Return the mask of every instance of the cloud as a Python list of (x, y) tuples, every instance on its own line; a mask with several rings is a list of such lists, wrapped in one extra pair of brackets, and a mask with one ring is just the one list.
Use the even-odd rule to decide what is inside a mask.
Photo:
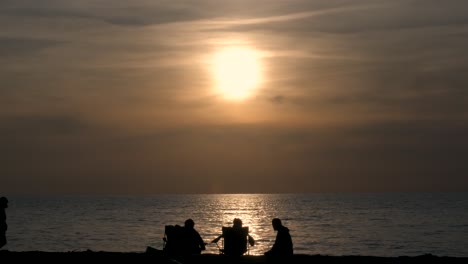
[(54, 136), (63, 135), (78, 134), (87, 128), (87, 125), (82, 121), (73, 116), (67, 115), (39, 115), (27, 114), (29, 115), (15, 116), (6, 116), (0, 117), (1, 122), (0, 129), (4, 137), (21, 137), (25, 135), (53, 137)]
[(142, 26), (178, 22), (182, 22), (200, 19), (205, 16), (200, 9), (193, 6), (174, 3), (169, 3), (166, 5), (161, 5), (154, 2), (142, 1), (131, 3), (127, 2), (117, 3), (117, 1), (102, 1), (98, 3), (80, 3), (72, 4), (64, 2), (48, 1), (42, 1), (40, 5), (32, 1), (28, 4), (20, 3), (14, 3), (6, 4), (0, 11), (0, 15), (33, 18), (62, 19), (86, 19), (106, 22), (112, 24), (124, 26)]
[(257, 31), (282, 32), (290, 34), (302, 34), (306, 33), (313, 34), (323, 33), (340, 34), (346, 34), (363, 32), (382, 31), (394, 31), (406, 29), (431, 28), (464, 26), (468, 24), (465, 10), (468, 8), (468, 4), (460, 1), (449, 1), (443, 4), (436, 1), (428, 1), (423, 3), (419, 3), (404, 1), (394, 1), (390, 2), (378, 1), (354, 1), (351, 3), (343, 4), (336, 6), (321, 8), (317, 10), (304, 4), (302, 11), (293, 13), (261, 18), (235, 20), (220, 24), (225, 26), (225, 30), (232, 31), (248, 32)]
[(48, 40), (21, 38), (0, 38), (0, 56), (7, 57), (30, 56), (37, 52), (60, 44), (60, 42), (56, 41)]
[[(41, 139), (29, 146), (2, 142), (6, 154), (2, 159), (11, 161), (1, 168), (0, 178), (15, 175), (17, 182), (35, 182), (34, 178), (41, 178), (36, 188), (53, 191), (52, 186), (59, 184), (63, 193), (71, 192), (86, 193), (92, 192), (135, 193), (176, 192), (251, 192), (320, 191), (373, 191), (442, 190), (438, 184), (445, 181), (443, 190), (454, 190), (467, 184), (462, 175), (468, 168), (463, 158), (467, 155), (468, 143), (464, 136), (468, 131), (468, 126), (459, 123), (456, 130), (446, 130), (445, 127), (454, 127), (454, 122), (442, 120), (438, 122), (419, 121), (413, 122), (387, 122), (346, 125), (331, 127), (290, 127), (260, 124), (249, 125), (189, 126), (174, 128), (165, 128), (145, 134), (138, 135), (120, 131), (107, 130), (107, 134), (85, 133), (75, 133), (66, 138), (57, 138), (59, 144)], [(6, 179), (5, 184), (13, 190), (19, 186)], [(112, 188), (102, 184), (107, 181), (118, 181)], [(179, 181), (183, 181), (193, 188), (177, 187)], [(249, 182), (249, 187), (245, 189), (245, 182)], [(29, 166), (24, 166), (26, 160)]]
[[(443, 190), (452, 190), (466, 186), (466, 165), (463, 159), (467, 154), (468, 81), (466, 3), (462, 1), (323, 1), (237, 0), (220, 2), (213, 0), (187, 1), (4, 1), (0, 14), (0, 52), (2, 56), (0, 100), (0, 140), (6, 165), (0, 167), (3, 187), (19, 191), (27, 182), (55, 192), (62, 185), (64, 192), (179, 192), (234, 192), (435, 190), (445, 182)], [(235, 44), (252, 47), (260, 52), (265, 78), (254, 97), (242, 102), (229, 102), (212, 95), (209, 55), (220, 47)], [(253, 178), (257, 181), (245, 188)], [(112, 189), (105, 185), (113, 181)], [(187, 187), (179, 187), (182, 180)]]
[(280, 104), (284, 103), (285, 99), (285, 97), (281, 95), (278, 95), (273, 97), (272, 96), (271, 101), (276, 104)]

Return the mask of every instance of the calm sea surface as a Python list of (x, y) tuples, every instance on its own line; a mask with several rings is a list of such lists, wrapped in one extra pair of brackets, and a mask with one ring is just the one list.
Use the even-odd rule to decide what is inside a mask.
[[(271, 226), (271, 219), (278, 216), (290, 230), (293, 240), (295, 253), (331, 255), (413, 256), (429, 253), (440, 256), (468, 257), (468, 193), (435, 193), (413, 194), (280, 194), (188, 195), (162, 195), (142, 197), (132, 197), (114, 196), (110, 197), (94, 196), (29, 197), (21, 196), (8, 196), (10, 202), (7, 211), (7, 222), (9, 226), (7, 233), (8, 245), (4, 248), (13, 251), (81, 251), (89, 249), (96, 251), (144, 252), (147, 246), (163, 249), (164, 225), (183, 224), (187, 218), (192, 218), (196, 223), (195, 227), (205, 241), (209, 242), (220, 234), (222, 226), (231, 226), (234, 218), (241, 218), (258, 244), (250, 248), (250, 254), (259, 255), (270, 248), (276, 235)], [(208, 244), (206, 253), (219, 253), (216, 244)]]

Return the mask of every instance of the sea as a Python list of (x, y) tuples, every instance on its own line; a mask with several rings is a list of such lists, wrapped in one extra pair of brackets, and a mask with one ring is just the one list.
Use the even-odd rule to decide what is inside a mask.
[(439, 256), (468, 257), (468, 193), (355, 193), (349, 194), (317, 193), (311, 194), (216, 194), (129, 196), (8, 196), (9, 206), (6, 210), (8, 227), (7, 236), (8, 244), (3, 248), (12, 251), (37, 251), (60, 252), (79, 251), (144, 252), (148, 246), (163, 250), (165, 225), (183, 225), (185, 220), (190, 218), (195, 221), (195, 228), (207, 244), (205, 253), (218, 254), (223, 242), (211, 243), (221, 232), (222, 226), (232, 226), (233, 218), (240, 218), (257, 243), (249, 249), (249, 255), (261, 255), (273, 245), (276, 235), (271, 224), (272, 218), (280, 218), (285, 226), (289, 228), (296, 254), (317, 254), (334, 256), (349, 255), (383, 256), (388, 257), (430, 254)]

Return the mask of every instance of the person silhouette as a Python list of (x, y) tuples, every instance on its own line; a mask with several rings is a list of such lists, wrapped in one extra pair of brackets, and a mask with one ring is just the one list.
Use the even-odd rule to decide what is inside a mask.
[(193, 220), (191, 219), (187, 219), (184, 224), (185, 238), (184, 249), (185, 247), (185, 253), (189, 255), (197, 254), (201, 254), (201, 251), (206, 249), (205, 244), (203, 240), (197, 230), (194, 229), (195, 224)]
[(270, 250), (264, 253), (267, 257), (288, 257), (293, 255), (293, 245), (291, 237), (288, 228), (282, 225), (280, 218), (274, 218), (272, 221), (273, 230), (277, 231), (277, 235), (274, 244)]
[(185, 234), (185, 228), (177, 224), (175, 225), (166, 225), (165, 228), (165, 233), (163, 238), (164, 244), (163, 250), (167, 256), (179, 256), (185, 254), (186, 243)]
[(223, 227), (223, 233), (212, 241), (212, 243), (216, 243), (222, 238), (224, 238), (224, 249), (221, 250), (224, 254), (234, 256), (240, 256), (247, 252), (247, 241), (251, 246), (255, 246), (255, 241), (253, 237), (248, 234), (248, 227), (243, 227), (242, 219), (236, 218), (233, 220), (233, 224), (232, 228), (227, 228)]
[(1, 197), (0, 200), (0, 248), (7, 244), (6, 236), (6, 232), (8, 227), (6, 221), (6, 214), (5, 210), (8, 206), (8, 201), (6, 197)]

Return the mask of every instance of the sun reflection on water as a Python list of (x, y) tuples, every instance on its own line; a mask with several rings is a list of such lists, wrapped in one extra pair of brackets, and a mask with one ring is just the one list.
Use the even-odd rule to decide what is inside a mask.
[[(254, 238), (256, 243), (254, 247), (249, 248), (250, 254), (257, 255), (261, 255), (271, 247), (276, 235), (271, 226), (271, 219), (278, 216), (271, 214), (271, 212), (274, 207), (274, 204), (269, 203), (265, 196), (259, 197), (254, 194), (227, 194), (225, 195), (217, 195), (218, 198), (216, 202), (210, 205), (210, 211), (215, 212), (219, 215), (218, 219), (214, 221), (210, 228), (203, 230), (209, 234), (207, 238), (210, 241), (217, 236), (221, 234), (221, 227), (224, 226), (228, 227), (232, 226), (234, 218), (238, 218), (241, 219), (244, 227), (249, 227), (249, 234)], [(217, 253), (217, 247), (213, 252), (212, 249), (207, 248), (207, 253), (213, 253)], [(215, 235), (210, 238), (210, 234)]]

